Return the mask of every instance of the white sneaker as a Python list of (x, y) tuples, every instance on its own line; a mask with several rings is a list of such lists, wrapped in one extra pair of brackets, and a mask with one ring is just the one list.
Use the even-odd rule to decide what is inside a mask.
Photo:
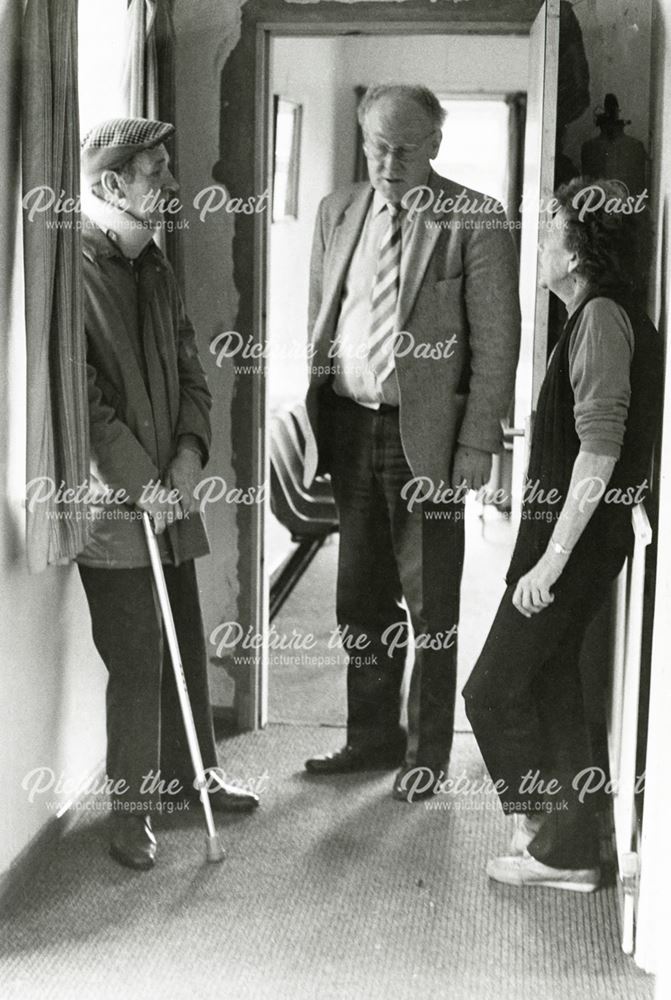
[(527, 849), (529, 845), (536, 835), (541, 826), (543, 821), (543, 817), (538, 815), (531, 816), (524, 813), (515, 813), (513, 817), (515, 825), (514, 831), (510, 845), (510, 849), (513, 854), (522, 855)]
[(541, 886), (577, 892), (593, 892), (598, 888), (600, 881), (599, 869), (560, 869), (545, 865), (534, 858), (525, 850), (522, 855), (500, 857), (488, 862), (486, 870), (489, 878), (502, 883), (519, 887), (528, 886)]

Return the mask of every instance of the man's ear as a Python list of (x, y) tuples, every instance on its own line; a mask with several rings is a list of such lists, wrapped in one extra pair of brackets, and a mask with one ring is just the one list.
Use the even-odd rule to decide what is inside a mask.
[(429, 158), (433, 159), (437, 156), (442, 140), (442, 130), (436, 128), (432, 134)]
[(99, 182), (105, 199), (116, 204), (122, 202), (125, 198), (125, 191), (122, 178), (114, 170), (104, 170), (101, 175)]

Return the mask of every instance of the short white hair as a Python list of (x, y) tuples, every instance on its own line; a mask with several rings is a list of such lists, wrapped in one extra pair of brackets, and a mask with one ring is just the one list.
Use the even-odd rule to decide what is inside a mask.
[(444, 123), (446, 112), (433, 92), (427, 87), (420, 85), (392, 84), (370, 86), (363, 95), (358, 108), (358, 117), (361, 127), (365, 128), (365, 119), (371, 107), (379, 100), (384, 97), (407, 99), (412, 101), (425, 112), (430, 119), (435, 129), (440, 129)]

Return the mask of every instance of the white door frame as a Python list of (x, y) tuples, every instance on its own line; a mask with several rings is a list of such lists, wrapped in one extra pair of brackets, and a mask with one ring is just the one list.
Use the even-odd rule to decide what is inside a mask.
[[(541, 226), (550, 219), (549, 205), (554, 189), (559, 37), (559, 0), (547, 0), (540, 9), (530, 31), (530, 58), (524, 155), (523, 188), (524, 210), (522, 217), (520, 261), (520, 298), (522, 317), (520, 358), (531, 358), (530, 370), (523, 364), (518, 367), (515, 390), (515, 425), (518, 432), (514, 438), (512, 486), (514, 515), (519, 515), (526, 471), (532, 418), (547, 365), (549, 290), (538, 286), (539, 240)], [(539, 117), (535, 114), (534, 101)]]

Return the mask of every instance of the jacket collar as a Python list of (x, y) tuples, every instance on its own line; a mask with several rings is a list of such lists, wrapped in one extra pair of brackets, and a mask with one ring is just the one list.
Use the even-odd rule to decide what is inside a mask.
[(88, 191), (82, 198), (82, 206), (85, 218), (83, 233), (85, 243), (94, 256), (120, 256), (128, 260), (135, 260), (153, 243), (154, 229)]

